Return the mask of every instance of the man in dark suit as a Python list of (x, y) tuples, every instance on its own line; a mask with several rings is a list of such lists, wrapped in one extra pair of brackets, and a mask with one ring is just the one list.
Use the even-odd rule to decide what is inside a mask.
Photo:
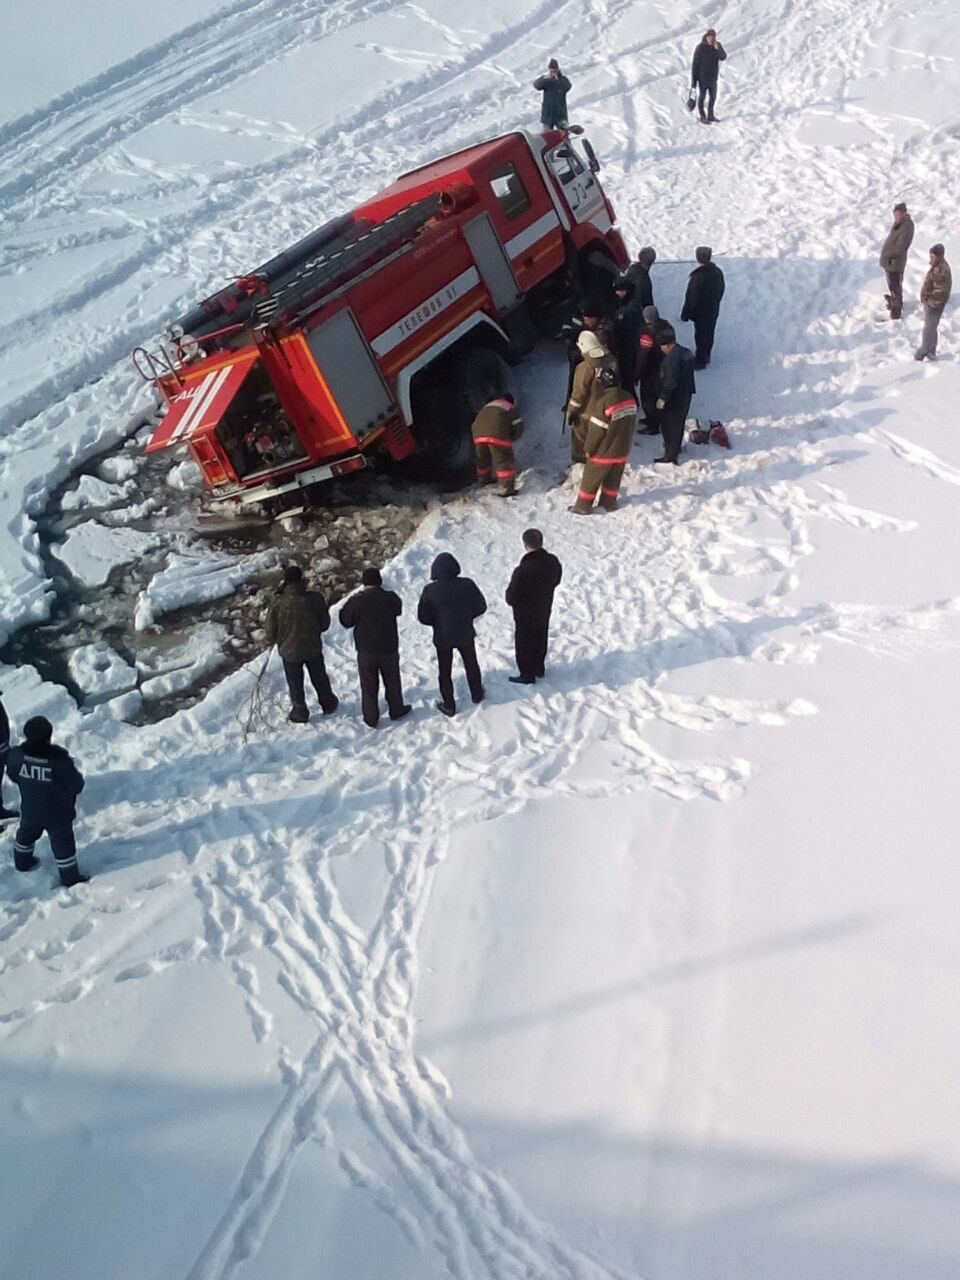
[(381, 573), (376, 567), (368, 567), (362, 573), (362, 590), (351, 596), (340, 609), (340, 621), (343, 626), (353, 629), (361, 691), (362, 716), (368, 727), (376, 728), (379, 720), (379, 689), (382, 680), (391, 720), (401, 719), (411, 711), (410, 705), (404, 703), (399, 665), (399, 647), (397, 620), (402, 611), (402, 601), (396, 592), (383, 590)]
[(525, 553), (512, 575), (505, 595), (506, 603), (512, 608), (515, 622), (515, 650), (519, 675), (508, 677), (512, 683), (531, 684), (545, 675), (545, 661), (548, 645), (550, 619), (555, 589), (561, 581), (562, 567), (558, 558), (543, 548), (543, 535), (538, 529), (527, 529), (522, 536)]

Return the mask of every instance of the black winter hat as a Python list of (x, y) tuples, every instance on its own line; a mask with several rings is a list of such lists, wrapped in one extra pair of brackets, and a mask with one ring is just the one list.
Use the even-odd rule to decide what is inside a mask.
[(53, 728), (51, 723), (45, 716), (35, 716), (28, 720), (24, 726), (24, 736), (27, 743), (32, 746), (44, 746), (49, 744), (52, 739)]
[(708, 246), (698, 246), (695, 251), (696, 261), (702, 265), (710, 262), (712, 257), (712, 248)]
[(380, 571), (375, 567), (370, 566), (363, 570), (361, 581), (364, 587), (378, 587), (382, 585), (382, 577)]
[(554, 69), (559, 70), (559, 64), (557, 58), (551, 58), (548, 62), (548, 69)]
[(676, 341), (676, 334), (675, 330), (672, 326), (667, 324), (657, 331), (656, 338), (658, 344), (662, 346)]
[(283, 574), (284, 583), (290, 584), (299, 582), (303, 580), (303, 571), (297, 564), (290, 564), (285, 567)]
[(938, 242), (931, 246), (929, 252), (939, 257), (943, 257), (945, 254), (945, 248), (943, 244)]
[(638, 263), (648, 269), (656, 260), (657, 255), (655, 249), (651, 246), (645, 246), (639, 250), (637, 258)]
[(899, 202), (893, 206), (893, 213), (900, 212), (907, 213), (907, 205), (903, 202)]

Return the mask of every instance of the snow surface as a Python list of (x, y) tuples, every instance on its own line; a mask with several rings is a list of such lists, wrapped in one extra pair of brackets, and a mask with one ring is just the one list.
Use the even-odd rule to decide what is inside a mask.
[[(466, 496), (433, 512), (384, 576), (405, 598), (400, 640), (411, 718), (371, 733), (360, 722), (351, 639), (335, 622), (326, 649), (341, 713), (291, 728), (277, 660), (264, 670), (262, 715), (251, 701), (263, 660), (226, 678), (199, 705), (145, 729), (117, 721), (153, 682), (85, 711), (28, 666), (1, 672), (12, 723), (46, 713), (88, 772), (77, 832), (89, 886), (55, 890), (51, 862), (29, 877), (0, 869), (0, 1158), (0, 1258), (18, 1280), (309, 1280), (522, 1277), (616, 1280), (954, 1280), (960, 1270), (960, 964), (956, 694), (960, 607), (957, 315), (947, 310), (937, 366), (912, 362), (926, 245), (953, 236), (960, 176), (960, 15), (948, 0), (718, 0), (708, 8), (624, 0), (480, 0), (455, 17), (441, 0), (236, 0), (179, 11), (43, 1), (4, 27), (12, 73), (0, 90), (0, 201), (5, 312), (0, 327), (0, 631), (46, 616), (50, 603), (34, 526), (49, 491), (133, 428), (152, 400), (131, 374), (127, 353), (184, 306), (423, 159), (536, 118), (530, 82), (553, 53), (573, 78), (573, 117), (588, 128), (630, 246), (657, 246), (656, 300), (675, 319), (694, 244), (712, 242), (729, 280), (713, 366), (698, 379), (697, 414), (727, 422), (735, 449), (695, 448), (678, 473), (651, 468), (654, 441), (637, 443), (620, 513), (573, 522), (558, 430), (563, 359), (546, 350), (516, 372), (526, 420), (521, 495), (508, 505)], [(491, 601), (479, 638), (489, 699), (448, 722), (435, 714), (432, 656), (414, 612), (433, 555), (453, 548)], [(507, 684), (513, 649), (502, 591), (531, 522), (565, 561), (547, 680), (530, 691)], [(908, 200), (917, 223), (901, 325), (885, 321), (877, 256), (896, 199)], [(683, 110), (689, 54), (708, 19), (726, 45), (717, 127), (702, 130)], [(190, 652), (157, 655), (157, 680), (211, 659), (225, 639), (205, 631)], [(117, 560), (100, 535), (69, 562), (89, 582)]]

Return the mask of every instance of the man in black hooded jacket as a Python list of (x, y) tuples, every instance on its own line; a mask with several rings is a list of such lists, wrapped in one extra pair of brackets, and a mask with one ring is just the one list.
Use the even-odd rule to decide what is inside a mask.
[(362, 574), (362, 590), (351, 596), (342, 606), (339, 614), (341, 625), (353, 630), (361, 689), (361, 705), (363, 718), (368, 727), (375, 728), (379, 721), (379, 686), (382, 679), (391, 720), (401, 719), (411, 711), (411, 706), (404, 703), (399, 664), (399, 646), (397, 620), (402, 611), (402, 601), (396, 592), (383, 590), (381, 573), (376, 567), (367, 567)]
[(62, 885), (69, 887), (90, 879), (79, 872), (73, 827), (76, 798), (83, 789), (84, 779), (67, 751), (52, 741), (52, 724), (44, 716), (29, 719), (24, 727), (24, 742), (10, 751), (7, 762), (9, 777), (20, 788), (22, 812), (14, 844), (15, 868), (28, 873), (40, 864), (34, 853), (36, 842), (47, 832)]
[(453, 555), (443, 552), (435, 558), (431, 568), (431, 582), (423, 589), (418, 608), (418, 621), (432, 628), (438, 663), (440, 700), (436, 705), (443, 714), (451, 717), (456, 711), (452, 675), (453, 650), (460, 652), (473, 702), (477, 704), (483, 701), (485, 694), (475, 646), (474, 620), (486, 611), (487, 605), (484, 596), (472, 580), (460, 577), (461, 567)]

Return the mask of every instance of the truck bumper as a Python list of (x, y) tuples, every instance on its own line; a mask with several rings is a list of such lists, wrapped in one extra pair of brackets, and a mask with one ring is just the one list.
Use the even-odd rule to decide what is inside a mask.
[(264, 483), (250, 488), (234, 487), (216, 490), (215, 497), (222, 500), (234, 501), (243, 506), (269, 500), (283, 494), (302, 490), (313, 485), (364, 469), (367, 465), (367, 459), (363, 454), (357, 453), (328, 464), (323, 464), (298, 472), (287, 480)]

